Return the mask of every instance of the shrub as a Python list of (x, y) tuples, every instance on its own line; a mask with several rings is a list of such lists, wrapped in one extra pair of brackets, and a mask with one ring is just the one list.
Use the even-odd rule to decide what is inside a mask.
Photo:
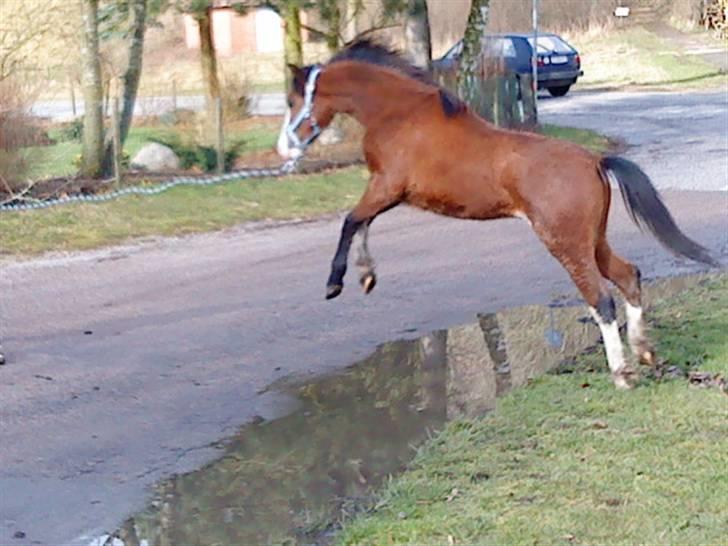
[[(173, 150), (180, 159), (181, 166), (185, 169), (198, 168), (205, 172), (212, 172), (216, 170), (217, 166), (217, 152), (215, 147), (198, 143), (191, 140), (186, 139), (175, 133), (169, 133), (168, 135), (150, 138), (151, 141), (167, 146)], [(224, 158), (225, 163), (224, 170), (227, 171), (231, 170), (235, 161), (244, 147), (244, 140), (241, 139), (233, 142), (226, 148)]]
[(25, 185), (27, 166), (21, 148), (35, 144), (38, 139), (39, 133), (38, 127), (28, 112), (31, 101), (22, 85), (10, 79), (0, 80), (0, 192), (4, 193), (20, 191)]
[(58, 138), (62, 141), (82, 142), (83, 133), (83, 119), (79, 117), (67, 123), (65, 123), (58, 129)]

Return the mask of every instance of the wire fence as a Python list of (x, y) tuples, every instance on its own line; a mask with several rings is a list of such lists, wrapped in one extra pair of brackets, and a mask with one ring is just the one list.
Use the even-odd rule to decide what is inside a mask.
[(131, 186), (100, 194), (83, 194), (66, 196), (50, 199), (24, 201), (20, 198), (12, 202), (0, 204), (0, 212), (32, 210), (52, 207), (65, 204), (105, 202), (129, 195), (143, 195), (148, 196), (160, 194), (177, 186), (190, 185), (204, 186), (256, 178), (275, 178), (288, 175), (294, 172), (298, 162), (298, 158), (287, 161), (277, 168), (265, 168), (243, 169), (217, 175), (203, 176), (184, 176), (174, 177), (151, 187), (143, 186)]

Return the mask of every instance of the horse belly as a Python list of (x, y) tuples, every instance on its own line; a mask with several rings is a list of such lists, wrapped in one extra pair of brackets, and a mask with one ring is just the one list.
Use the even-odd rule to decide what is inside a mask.
[(513, 206), (508, 196), (499, 191), (489, 190), (481, 185), (459, 183), (450, 181), (442, 183), (416, 185), (407, 195), (405, 201), (410, 205), (439, 214), (456, 218), (484, 220), (512, 216)]

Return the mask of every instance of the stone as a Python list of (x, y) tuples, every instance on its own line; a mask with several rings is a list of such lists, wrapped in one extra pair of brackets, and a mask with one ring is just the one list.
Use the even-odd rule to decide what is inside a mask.
[(340, 126), (332, 125), (323, 130), (318, 140), (319, 144), (326, 146), (341, 143), (344, 138), (344, 133)]
[(162, 144), (153, 142), (143, 146), (131, 160), (131, 168), (152, 171), (157, 171), (176, 170), (180, 169), (180, 159), (171, 148)]

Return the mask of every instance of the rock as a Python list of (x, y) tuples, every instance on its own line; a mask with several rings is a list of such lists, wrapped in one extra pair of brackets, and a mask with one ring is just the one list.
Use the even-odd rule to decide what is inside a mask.
[(342, 129), (336, 125), (332, 125), (323, 130), (318, 140), (320, 144), (325, 146), (335, 144), (342, 142), (344, 137), (344, 133)]
[(131, 160), (131, 168), (152, 171), (176, 170), (180, 168), (180, 159), (171, 148), (159, 143), (148, 143), (141, 148)]

